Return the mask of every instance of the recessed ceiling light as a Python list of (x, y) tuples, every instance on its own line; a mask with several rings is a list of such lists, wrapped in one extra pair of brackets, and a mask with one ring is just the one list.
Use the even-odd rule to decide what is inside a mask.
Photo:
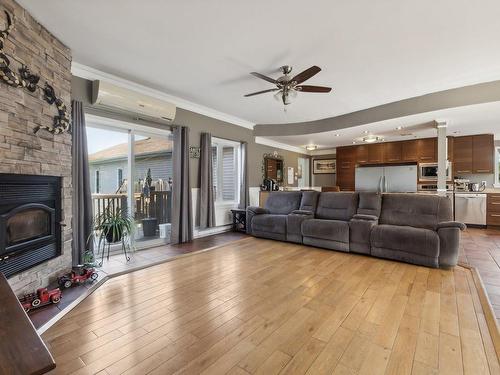
[(399, 126), (395, 129), (398, 130), (402, 130), (403, 127), (401, 126)]
[(369, 143), (373, 143), (378, 141), (382, 141), (383, 139), (382, 137), (371, 135), (368, 136), (363, 138), (363, 142)]
[(353, 140), (352, 144), (356, 144), (355, 140), (354, 142)]
[(306, 149), (310, 151), (312, 151), (316, 149), (317, 149), (318, 146), (316, 145), (310, 144), (312, 145), (309, 145), (305, 146)]
[(369, 132), (370, 131), (366, 130), (365, 129), (364, 134), (368, 134)]
[(337, 133), (333, 136), (338, 137), (341, 135)]

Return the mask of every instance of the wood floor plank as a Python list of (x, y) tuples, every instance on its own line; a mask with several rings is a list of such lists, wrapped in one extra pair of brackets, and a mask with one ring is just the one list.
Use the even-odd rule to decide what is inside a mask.
[[(440, 270), (286, 243), (251, 238), (239, 242), (111, 279), (45, 333), (42, 338), (49, 344), (57, 364), (54, 374), (99, 374), (103, 375), (134, 374), (230, 374), (237, 375), (260, 374), (381, 374), (394, 375), (427, 374), (498, 374), (500, 367), (481, 302), (470, 269), (460, 267), (449, 270)], [(126, 289), (128, 298), (123, 298)]]

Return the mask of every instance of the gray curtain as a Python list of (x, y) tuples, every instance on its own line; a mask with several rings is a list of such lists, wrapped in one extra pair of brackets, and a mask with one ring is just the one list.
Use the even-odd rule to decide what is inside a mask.
[(73, 265), (83, 264), (83, 256), (86, 250), (92, 251), (93, 241), (88, 241), (91, 232), (92, 224), (92, 206), (88, 157), (86, 129), (84, 112), (82, 102), (73, 100), (72, 105), (72, 182), (73, 189), (72, 204), (72, 213), (73, 217), (72, 226), (73, 241), (72, 245), (73, 249)]
[(249, 204), (249, 197), (248, 174), (248, 144), (245, 142), (241, 142), (241, 175), (240, 194), (240, 198), (239, 209), (246, 209)]
[(173, 244), (187, 242), (191, 241), (193, 237), (192, 228), (192, 204), (190, 188), (189, 155), (189, 128), (182, 126), (175, 126), (173, 129), (173, 174), (172, 197), (172, 218), (171, 241)]
[(199, 223), (200, 229), (210, 228), (215, 226), (215, 214), (213, 180), (212, 151), (211, 133), (201, 133), (200, 152), (200, 192), (199, 215)]

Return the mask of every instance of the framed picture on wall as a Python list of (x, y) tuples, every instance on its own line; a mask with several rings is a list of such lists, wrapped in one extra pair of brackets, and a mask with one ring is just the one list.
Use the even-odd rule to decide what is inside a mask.
[(314, 159), (313, 162), (313, 174), (332, 174), (336, 173), (336, 159)]

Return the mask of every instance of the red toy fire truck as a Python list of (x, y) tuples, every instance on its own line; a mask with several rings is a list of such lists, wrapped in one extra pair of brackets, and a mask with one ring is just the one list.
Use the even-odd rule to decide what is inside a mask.
[(98, 277), (98, 275), (94, 268), (90, 267), (78, 266), (73, 269), (70, 274), (65, 275), (59, 278), (58, 282), (61, 288), (69, 288), (73, 285), (79, 285), (84, 283), (88, 280), (95, 281)]
[(58, 288), (51, 290), (46, 289), (48, 288), (40, 288), (34, 293), (28, 294), (18, 299), (26, 312), (36, 308), (50, 304), (55, 304), (59, 303), (62, 295), (61, 290)]

